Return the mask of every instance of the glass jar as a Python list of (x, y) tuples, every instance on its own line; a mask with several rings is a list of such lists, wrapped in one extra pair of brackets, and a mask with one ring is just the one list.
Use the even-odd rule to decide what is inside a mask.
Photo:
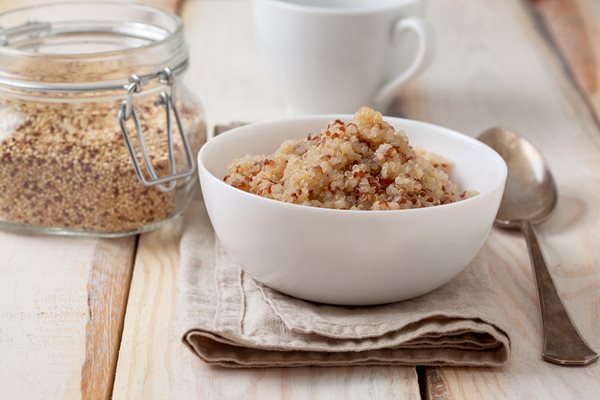
[(53, 4), (23, 8), (0, 14), (0, 159), (0, 228), (32, 232), (100, 236), (124, 236), (154, 229), (182, 213), (197, 186), (195, 157), (206, 136), (206, 125), (201, 107), (180, 81), (188, 63), (188, 51), (180, 18), (170, 13), (147, 6), (118, 3), (89, 2)]

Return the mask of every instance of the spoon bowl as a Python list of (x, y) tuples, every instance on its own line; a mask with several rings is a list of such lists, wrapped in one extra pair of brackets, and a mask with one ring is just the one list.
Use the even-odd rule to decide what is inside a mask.
[(551, 213), (557, 204), (558, 192), (555, 182), (545, 160), (540, 152), (529, 142), (519, 135), (509, 130), (502, 128), (492, 128), (485, 131), (478, 138), (497, 151), (506, 161), (508, 168), (508, 177), (505, 190), (496, 219), (496, 224), (508, 228), (520, 229), (521, 220), (529, 220), (532, 224), (537, 224), (545, 220)]

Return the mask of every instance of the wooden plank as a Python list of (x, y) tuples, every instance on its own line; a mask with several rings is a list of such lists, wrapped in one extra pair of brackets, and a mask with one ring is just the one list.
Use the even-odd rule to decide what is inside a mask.
[(113, 395), (114, 400), (135, 398), (152, 399), (178, 398), (237, 399), (303, 399), (342, 398), (347, 399), (386, 398), (419, 399), (415, 368), (398, 367), (356, 368), (322, 368), (233, 370), (210, 367), (193, 355), (181, 342), (182, 332), (177, 323), (175, 298), (177, 289), (175, 283), (178, 264), (178, 249), (181, 232), (181, 221), (156, 232), (143, 235), (140, 242), (134, 271)]
[[(111, 395), (136, 244), (136, 238), (109, 240), (29, 236), (0, 233), (0, 359), (0, 398), (13, 399), (61, 398), (108, 399)], [(33, 0), (0, 1), (0, 12), (13, 8), (48, 2)], [(165, 0), (171, 8), (175, 7), (176, 1)]]
[(445, 381), (440, 368), (426, 368), (424, 382), (421, 384), (424, 385), (425, 397), (428, 400), (449, 400), (452, 398), (449, 391), (448, 386)]
[(596, 114), (596, 118), (600, 121), (600, 64), (598, 60), (600, 56), (600, 2), (593, 0), (530, 0), (533, 7), (552, 40), (563, 57), (570, 71)]
[[(487, 2), (460, 0), (449, 2), (439, 0), (429, 2), (429, 15), (437, 32), (438, 52), (434, 65), (404, 91), (394, 111), (409, 117), (434, 122), (474, 135), (491, 126), (507, 126), (521, 133), (535, 143), (545, 155), (555, 175), (560, 191), (558, 208), (551, 218), (539, 228), (542, 244), (558, 288), (580, 330), (597, 351), (600, 347), (600, 249), (595, 242), (600, 235), (600, 216), (597, 205), (600, 198), (600, 133), (593, 116), (553, 49), (522, 2), (518, 0)], [(600, 392), (600, 363), (584, 368), (565, 368), (543, 362), (540, 358), (541, 330), (536, 292), (525, 244), (520, 234), (493, 230), (482, 256), (490, 260), (498, 298), (511, 321), (512, 355), (509, 367), (498, 369), (439, 368), (425, 370), (429, 380), (428, 397), (435, 399), (483, 399), (545, 398), (572, 399), (596, 398)]]
[(86, 339), (85, 358), (81, 373), (81, 394), (83, 399), (99, 398), (109, 399), (111, 395), (115, 372), (131, 278), (136, 238), (132, 237), (127, 239), (98, 241), (94, 253), (94, 257), (87, 285), (88, 320), (86, 324)]
[[(160, 231), (142, 236), (137, 255), (113, 394), (114, 399), (142, 398), (147, 399), (181, 398), (238, 399), (299, 399), (340, 398), (349, 399), (386, 398), (419, 399), (416, 369), (407, 367), (270, 369), (264, 370), (231, 370), (209, 367), (193, 355), (181, 343), (182, 332), (177, 325), (175, 305), (175, 277), (178, 264), (179, 226), (173, 225)], [(191, 85), (202, 100), (211, 123), (234, 121), (253, 121), (281, 116), (285, 113), (279, 93), (259, 58), (252, 28), (250, 4), (246, 1), (215, 1), (185, 2), (183, 10), (184, 19), (187, 23), (187, 36), (191, 46), (191, 66), (188, 76)]]
[(47, 399), (62, 398), (109, 398), (114, 371), (129, 283), (135, 242), (135, 238), (112, 240), (26, 236), (0, 232), (0, 245), (2, 257), (0, 264), (0, 372), (0, 398), (10, 399), (41, 398)]
[(190, 46), (190, 67), (185, 76), (188, 85), (201, 100), (204, 107), (211, 132), (214, 125), (235, 121), (252, 122), (285, 116), (286, 112), (282, 94), (273, 81), (272, 75), (260, 56), (260, 50), (256, 42), (251, 9), (249, 0), (234, 0), (228, 1), (212, 0), (184, 1), (182, 17), (186, 26), (186, 36)]

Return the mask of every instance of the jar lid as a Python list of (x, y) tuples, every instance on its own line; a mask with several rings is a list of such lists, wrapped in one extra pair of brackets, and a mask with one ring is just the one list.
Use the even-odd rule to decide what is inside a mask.
[(0, 85), (26, 90), (50, 92), (116, 90), (128, 86), (128, 77), (135, 74), (145, 83), (150, 81), (167, 67), (176, 75), (186, 69), (188, 60), (188, 51), (181, 20), (172, 13), (144, 5), (113, 2), (66, 2), (20, 8), (0, 14)]

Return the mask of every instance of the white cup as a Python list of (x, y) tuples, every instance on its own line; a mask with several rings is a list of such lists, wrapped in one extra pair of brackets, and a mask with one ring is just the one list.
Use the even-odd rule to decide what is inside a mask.
[(387, 109), (402, 85), (422, 70), (430, 62), (433, 45), (429, 27), (424, 18), (425, 0), (254, 0), (254, 10), (259, 40), (267, 58), (294, 114), (351, 113), (363, 105), (369, 105), (381, 111)]

